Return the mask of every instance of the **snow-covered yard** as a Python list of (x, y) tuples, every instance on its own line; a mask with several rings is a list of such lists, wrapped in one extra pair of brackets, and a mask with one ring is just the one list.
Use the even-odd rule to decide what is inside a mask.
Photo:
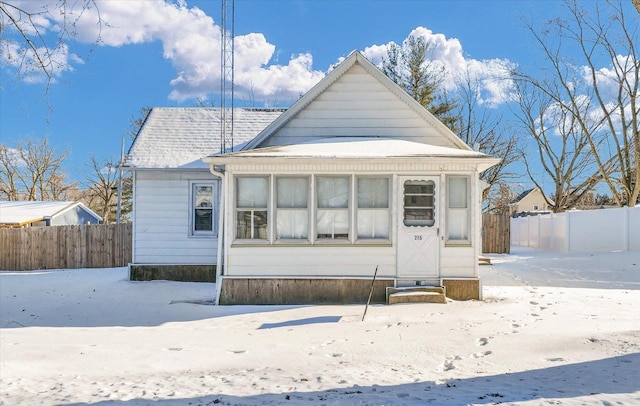
[(364, 306), (207, 306), (214, 293), (214, 284), (167, 282), (129, 282), (125, 268), (15, 273), (0, 272), (0, 405), (75, 405), (89, 403), (103, 405), (254, 405), (271, 404), (386, 405), (587, 404), (640, 404), (640, 251), (574, 255), (519, 248), (511, 255), (493, 256), (493, 266), (482, 266), (485, 300), (443, 304), (413, 304), (369, 307), (365, 321), (361, 321)]

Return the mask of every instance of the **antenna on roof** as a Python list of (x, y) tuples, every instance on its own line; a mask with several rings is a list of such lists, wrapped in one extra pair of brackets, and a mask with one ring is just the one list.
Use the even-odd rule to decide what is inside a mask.
[(234, 0), (222, 0), (221, 21), (221, 152), (226, 153), (228, 148), (233, 153), (233, 123), (234, 91)]

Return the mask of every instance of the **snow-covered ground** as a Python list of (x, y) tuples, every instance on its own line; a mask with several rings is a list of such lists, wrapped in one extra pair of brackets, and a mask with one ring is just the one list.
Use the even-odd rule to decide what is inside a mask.
[(510, 255), (493, 255), (493, 265), (481, 267), (485, 300), (439, 304), (378, 305), (370, 307), (363, 322), (363, 305), (335, 306), (207, 306), (215, 291), (213, 284), (169, 282), (129, 282), (125, 268), (0, 273), (0, 405), (214, 405), (298, 405), (302, 404), (335, 405), (476, 405), (501, 404), (626, 405), (640, 404), (640, 251), (573, 255), (518, 248)]

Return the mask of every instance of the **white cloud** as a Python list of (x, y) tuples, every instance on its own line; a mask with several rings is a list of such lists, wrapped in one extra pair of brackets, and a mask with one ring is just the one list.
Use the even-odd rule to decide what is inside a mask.
[[(114, 47), (158, 41), (162, 43), (164, 58), (170, 60), (176, 71), (176, 77), (171, 80), (172, 91), (169, 96), (172, 100), (182, 101), (194, 97), (218, 92), (220, 88), (220, 52), (221, 34), (220, 27), (212, 18), (196, 7), (189, 7), (186, 1), (175, 3), (166, 0), (126, 1), (96, 0), (96, 7), (90, 2), (69, 2), (63, 16), (59, 11), (57, 1), (29, 1), (14, 2), (30, 12), (41, 12), (35, 16), (35, 25), (41, 33), (57, 36), (63, 27), (73, 28), (73, 37), (78, 41)], [(281, 60), (275, 45), (270, 43), (261, 32), (235, 36), (235, 55), (234, 59), (235, 93), (237, 97), (267, 104), (287, 103), (295, 100), (325, 76), (324, 72), (313, 69), (313, 56), (308, 53), (291, 55), (286, 63), (274, 63), (275, 55)], [(491, 104), (498, 104), (508, 98), (511, 83), (502, 79), (511, 62), (505, 59), (477, 60), (465, 56), (460, 41), (418, 26), (407, 36), (419, 36), (433, 44), (433, 57), (436, 64), (444, 67), (447, 73), (444, 84), (448, 91), (454, 90), (459, 79), (468, 74), (483, 84), (482, 101)], [(71, 70), (73, 64), (82, 61), (64, 45), (55, 57), (55, 75)], [(379, 66), (392, 42), (367, 47), (363, 53)], [(15, 67), (15, 59), (11, 64), (3, 54), (3, 62)], [(37, 76), (28, 76), (31, 81)]]
[[(455, 91), (459, 82), (468, 76), (479, 81), (482, 86), (481, 101), (490, 105), (497, 105), (509, 100), (512, 86), (511, 82), (506, 79), (508, 69), (515, 65), (507, 59), (501, 59), (479, 60), (466, 57), (459, 39), (453, 38), (447, 38), (444, 34), (434, 33), (425, 27), (418, 27), (411, 31), (403, 43), (410, 37), (421, 37), (432, 45), (431, 55), (435, 67), (442, 66), (446, 73), (443, 84), (447, 91)], [(394, 42), (381, 45), (374, 45), (365, 49), (364, 53), (374, 64), (381, 66), (383, 58), (387, 55), (387, 51)]]
[[(65, 22), (73, 22), (73, 38), (78, 41), (114, 47), (160, 41), (163, 47), (163, 56), (171, 62), (177, 71), (176, 76), (171, 82), (173, 89), (169, 97), (178, 101), (218, 91), (220, 87), (220, 57), (221, 29), (212, 18), (196, 7), (189, 8), (184, 0), (176, 4), (165, 0), (123, 1), (96, 0), (97, 9), (93, 4), (81, 2), (69, 2), (65, 15), (59, 14), (56, 1), (14, 1), (15, 5), (31, 12), (47, 11), (37, 15), (36, 27), (41, 34), (58, 35)], [(313, 86), (325, 74), (312, 68), (312, 58), (310, 54), (293, 55), (285, 65), (268, 64), (273, 57), (276, 47), (268, 42), (263, 34), (251, 33), (235, 37), (235, 90), (237, 95), (265, 100), (293, 100)], [(77, 58), (58, 58), (58, 74), (71, 69), (71, 65)]]

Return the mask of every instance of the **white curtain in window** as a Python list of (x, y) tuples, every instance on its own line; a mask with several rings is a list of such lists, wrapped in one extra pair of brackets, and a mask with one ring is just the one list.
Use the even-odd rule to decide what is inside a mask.
[(308, 238), (309, 223), (308, 206), (308, 178), (278, 178), (276, 181), (277, 202), (276, 225), (276, 237), (279, 239), (304, 239)]
[(365, 209), (361, 210), (358, 210), (358, 238), (362, 239), (389, 238), (389, 214), (388, 210), (374, 210)]
[(269, 194), (269, 189), (268, 178), (264, 177), (242, 177), (237, 179), (236, 200), (236, 238), (241, 239), (267, 239), (267, 217), (268, 219), (267, 205)]
[(277, 186), (277, 208), (307, 208), (308, 190), (308, 178), (279, 178), (276, 180)]
[(388, 178), (358, 178), (358, 193), (357, 230), (358, 238), (364, 239), (385, 238), (389, 238), (389, 225), (390, 221), (389, 208), (389, 182)]
[(317, 177), (317, 208), (316, 229), (318, 238), (326, 238), (330, 239), (343, 238), (347, 238), (349, 231), (349, 211), (350, 177)]
[(349, 218), (347, 209), (341, 210), (331, 209), (333, 210), (326, 210), (318, 209), (317, 216), (317, 230), (318, 238), (327, 238), (331, 239), (342, 238), (347, 238), (349, 229)]
[(453, 177), (449, 179), (449, 208), (467, 208), (468, 203), (467, 192), (467, 178), (457, 177)]
[(469, 240), (469, 203), (468, 178), (464, 177), (450, 177), (448, 180), (448, 219), (447, 223), (448, 229), (448, 240)]
[(349, 177), (343, 177), (337, 178), (329, 177), (317, 177), (317, 194), (318, 208), (348, 208), (349, 194), (350, 189), (349, 184)]
[(260, 177), (261, 178), (237, 178), (237, 207), (242, 208), (266, 208), (268, 199), (268, 179)]
[(358, 208), (389, 208), (389, 180), (386, 178), (358, 178)]

